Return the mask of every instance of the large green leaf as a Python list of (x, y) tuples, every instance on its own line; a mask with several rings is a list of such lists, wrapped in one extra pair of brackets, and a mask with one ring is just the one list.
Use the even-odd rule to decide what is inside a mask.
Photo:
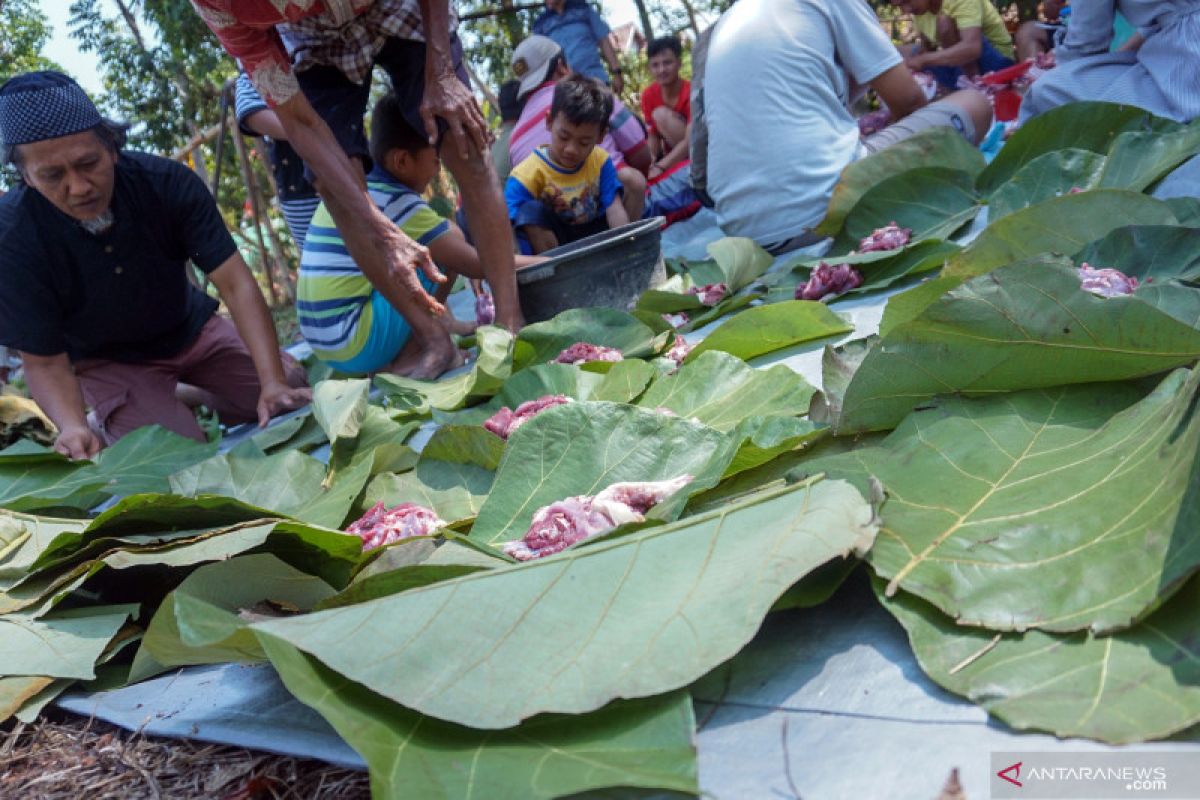
[[(247, 628), (248, 621), (266, 612), (259, 607), (269, 604), (278, 609), (275, 613), (305, 611), (334, 594), (334, 590), (318, 578), (305, 574), (270, 554), (243, 556), (199, 567), (165, 598), (146, 629), (130, 680), (139, 681), (168, 667), (196, 664), (261, 661), (265, 658), (257, 639)], [(146, 655), (155, 662), (151, 670)]]
[(659, 506), (658, 514), (678, 513), (682, 508), (683, 496), (716, 484), (732, 455), (729, 439), (718, 431), (696, 422), (636, 407), (600, 402), (563, 404), (544, 411), (518, 429), (509, 440), (491, 491), (470, 533), (472, 540), (495, 546), (524, 536), (537, 509), (573, 495), (593, 495), (615, 482), (669, 480), (689, 473), (695, 480), (675, 498)]
[(603, 400), (629, 403), (639, 396), (657, 373), (654, 367), (642, 360), (628, 359), (617, 363), (605, 374), (582, 369), (578, 366), (551, 363), (534, 365), (518, 372), (506, 381), (497, 394), (487, 403), (451, 414), (440, 415), (440, 422), (460, 425), (480, 425), (502, 407), (514, 409), (523, 403), (549, 395), (563, 395), (576, 400)]
[(358, 435), (367, 410), (370, 381), (366, 379), (348, 380), (325, 380), (313, 388), (312, 414), (326, 434), (335, 453), (348, 441), (353, 441)]
[(581, 713), (598, 709), (615, 699), (652, 696), (684, 686), (735, 654), (751, 639), (773, 602), (804, 575), (829, 560), (868, 548), (876, 533), (873, 510), (849, 484), (822, 481), (789, 487), (716, 512), (614, 538), (526, 564), (484, 571), (371, 602), (253, 626), (262, 636), (287, 641), (353, 681), (423, 714), (479, 728), (507, 728), (543, 712)]
[(694, 361), (707, 351), (722, 351), (745, 360), (791, 346), (849, 332), (853, 327), (845, 320), (820, 302), (793, 300), (750, 308), (729, 319), (704, 338), (689, 354), (687, 361)]
[(1115, 229), (1103, 238), (1088, 245), (1075, 256), (1079, 263), (1086, 262), (1095, 267), (1116, 268), (1143, 281), (1147, 278), (1158, 280), (1175, 277), (1193, 280), (1200, 276), (1200, 228), (1187, 228), (1172, 226), (1130, 226)]
[(416, 380), (389, 374), (380, 374), (375, 377), (375, 382), (397, 409), (416, 414), (428, 413), (430, 409), (453, 410), (490, 397), (512, 373), (513, 336), (501, 327), (485, 326), (476, 332), (479, 354), (469, 370), (463, 374), (433, 382)]
[(689, 264), (688, 271), (694, 285), (725, 283), (731, 292), (736, 292), (747, 286), (766, 272), (775, 259), (751, 239), (740, 237), (726, 237), (708, 245), (707, 250), (711, 260)]
[(170, 479), (173, 492), (186, 497), (223, 496), (314, 524), (336, 527), (341, 525), (349, 509), (362, 490), (373, 471), (373, 453), (367, 453), (352, 465), (340, 471), (332, 483), (326, 486), (326, 466), (309, 455), (292, 449), (267, 456), (243, 457), (230, 453), (217, 456), (173, 475)]
[(834, 424), (839, 434), (893, 428), (916, 405), (935, 394), (951, 392), (986, 393), (1140, 377), (1183, 365), (1200, 357), (1200, 332), (1136, 295), (1103, 299), (1081, 289), (1076, 268), (1065, 259), (1046, 258), (1005, 267), (971, 280), (940, 297), (913, 320), (891, 328), (863, 360), (843, 394), (841, 417)]
[(847, 477), (871, 475), (882, 481), (890, 497), (883, 511), (885, 532), (869, 557), (878, 574), (889, 579), (889, 593), (899, 588), (921, 596), (961, 623), (1005, 630), (1037, 627), (1054, 631), (1123, 629), (1145, 614), (1200, 566), (1200, 537), (1197, 533), (1197, 450), (1200, 445), (1200, 422), (1193, 409), (1200, 377), (1181, 369), (1170, 375), (1150, 396), (1127, 408), (1133, 392), (1125, 386), (1101, 384), (1030, 391), (981, 400), (945, 398), (910, 415), (880, 447), (856, 450), (806, 465), (807, 469)]
[(821, 263), (850, 263), (863, 276), (863, 284), (835, 297), (829, 298), (824, 302), (834, 303), (841, 299), (889, 287), (901, 280), (942, 268), (948, 259), (963, 248), (955, 243), (930, 239), (894, 251), (880, 251), (829, 258), (807, 259), (798, 263), (791, 271), (777, 271), (763, 281), (769, 285), (768, 302), (778, 302), (794, 299), (796, 288), (807, 281), (814, 269)]
[(1061, 106), (1029, 120), (1010, 138), (997, 156), (978, 176), (977, 187), (985, 194), (990, 194), (1012, 178), (1023, 167), (1045, 154), (1070, 148), (1086, 150), (1098, 154), (1108, 153), (1116, 137), (1126, 130), (1147, 129), (1153, 117), (1141, 108), (1096, 102), (1081, 102)]
[(720, 431), (730, 431), (745, 419), (757, 416), (797, 416), (806, 414), (815, 390), (798, 374), (786, 366), (777, 365), (765, 370), (753, 369), (736, 357), (720, 351), (709, 351), (682, 366), (675, 374), (663, 377), (654, 382), (638, 402), (640, 406), (651, 409), (665, 408), (682, 417), (691, 418)]
[(732, 440), (737, 443), (736, 453), (726, 468), (722, 478), (728, 478), (734, 475), (754, 469), (802, 445), (810, 445), (824, 437), (829, 432), (827, 427), (809, 420), (786, 416), (763, 416), (743, 419), (731, 433)]
[(972, 243), (948, 262), (945, 273), (960, 279), (980, 275), (1000, 266), (1046, 253), (1070, 255), (1117, 228), (1132, 225), (1176, 224), (1176, 220), (1169, 207), (1161, 201), (1133, 192), (1105, 189), (1057, 197), (1013, 213), (993, 223)]
[(1164, 200), (1175, 215), (1180, 225), (1191, 227), (1200, 227), (1200, 198), (1194, 197), (1172, 197)]
[(647, 357), (663, 351), (670, 334), (660, 334), (627, 312), (608, 308), (579, 308), (566, 310), (549, 320), (527, 326), (519, 333), (515, 357), (518, 368), (552, 361), (562, 350), (579, 341), (619, 349), (626, 358)]
[(881, 181), (864, 193), (846, 218), (843, 231), (833, 245), (831, 253), (843, 253), (858, 247), (859, 240), (869, 235), (876, 229), (893, 222), (912, 230), (912, 241), (932, 238), (945, 239), (976, 216), (981, 208), (980, 199), (974, 190), (972, 173), (936, 165), (906, 170)]
[(87, 525), (86, 521), (63, 519), (23, 514), (0, 509), (0, 590), (6, 589), (25, 576), (27, 571), (59, 535), (80, 536)]
[(825, 236), (834, 236), (841, 230), (846, 217), (866, 192), (879, 183), (901, 172), (919, 167), (941, 167), (961, 170), (973, 176), (984, 170), (985, 163), (981, 153), (954, 130), (946, 127), (938, 127), (929, 129), (850, 164), (843, 171), (838, 183), (834, 188), (825, 218), (815, 230)]
[(1035, 631), (1001, 634), (963, 627), (920, 600), (904, 592), (884, 598), (882, 581), (875, 583), (881, 602), (903, 625), (922, 669), (942, 687), (973, 700), (1013, 728), (1048, 731), (1060, 737), (1084, 737), (1121, 745), (1162, 738), (1200, 722), (1200, 663), (1195, 646), (1200, 637), (1200, 579), (1193, 579), (1164, 605), (1134, 628), (1103, 638), (1088, 634), (1058, 635)]
[(19, 614), (0, 615), (0, 650), (4, 655), (0, 668), (0, 674), (7, 676), (36, 676), (58, 678), (88, 679), (94, 677), (95, 664), (107, 646), (129, 617), (137, 613), (137, 604), (126, 605), (96, 606), (53, 612), (38, 619)]
[(371, 506), (381, 501), (390, 507), (407, 502), (431, 508), (439, 517), (452, 525), (474, 520), (491, 489), (505, 444), (493, 434), (475, 426), (450, 426), (438, 429), (424, 449), (414, 470), (398, 474), (383, 474), (370, 481), (364, 496), (364, 506)]
[(645, 700), (617, 702), (588, 715), (540, 716), (510, 731), (478, 731), (419, 715), (332, 671), (311, 657), (276, 639), (264, 638), (264, 647), (286, 686), (298, 699), (317, 710), (369, 764), (372, 796), (378, 800), (410, 798), (458, 800), (528, 800), (557, 797), (608, 786), (644, 787), (698, 794), (693, 734), (695, 723), (690, 697), (683, 691)]
[(1040, 155), (1021, 167), (1008, 181), (1000, 185), (988, 198), (988, 222), (992, 223), (1017, 211), (1056, 197), (1070, 194), (1073, 189), (1090, 189), (1097, 183), (1107, 161), (1102, 154), (1078, 148), (1065, 148)]
[(1107, 188), (1121, 188), (1136, 191), (1143, 191), (1186, 160), (1200, 151), (1200, 121), (1195, 121), (1181, 129), (1161, 131), (1129, 131), (1120, 134), (1115, 138), (1098, 185)]
[(25, 458), (10, 458), (0, 461), (0, 505), (17, 510), (30, 510), (58, 506), (72, 506), (87, 510), (106, 496), (168, 489), (167, 475), (208, 458), (216, 451), (216, 444), (202, 444), (178, 435), (159, 426), (150, 426), (135, 431), (101, 452), (94, 462), (72, 462), (59, 455), (33, 454)]

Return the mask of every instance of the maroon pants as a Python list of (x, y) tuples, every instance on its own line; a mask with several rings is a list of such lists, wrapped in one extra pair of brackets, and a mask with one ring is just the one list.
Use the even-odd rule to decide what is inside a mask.
[[(100, 359), (86, 359), (74, 365), (86, 404), (91, 407), (94, 421), (105, 441), (109, 445), (137, 428), (158, 424), (181, 435), (200, 441), (206, 440), (191, 408), (176, 397), (176, 388), (182, 382), (198, 388), (200, 400), (216, 410), (224, 424), (256, 421), (260, 384), (249, 352), (230, 320), (214, 314), (191, 344), (174, 357), (129, 363)], [(284, 359), (285, 375), (290, 386), (303, 386), (306, 380), (303, 368), (292, 359)]]

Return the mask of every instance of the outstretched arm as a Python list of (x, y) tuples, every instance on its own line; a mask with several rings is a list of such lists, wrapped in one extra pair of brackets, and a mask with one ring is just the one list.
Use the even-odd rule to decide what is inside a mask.
[(620, 197), (619, 197), (610, 204), (606, 210), (606, 219), (610, 229), (615, 229), (630, 223), (628, 214)]
[(903, 64), (897, 64), (870, 82), (871, 86), (891, 111), (894, 118), (898, 120), (907, 116), (927, 104), (928, 100), (908, 68)]

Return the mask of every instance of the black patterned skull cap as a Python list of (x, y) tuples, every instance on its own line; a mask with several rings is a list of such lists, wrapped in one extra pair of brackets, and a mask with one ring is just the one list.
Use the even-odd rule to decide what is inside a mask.
[(56, 71), (38, 71), (15, 76), (0, 86), (0, 145), (12, 146), (62, 137), (88, 130), (101, 124), (102, 119), (97, 109), (83, 89), (70, 77)]

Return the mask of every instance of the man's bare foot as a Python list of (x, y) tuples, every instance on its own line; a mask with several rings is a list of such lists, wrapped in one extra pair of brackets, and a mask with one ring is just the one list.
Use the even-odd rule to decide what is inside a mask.
[(516, 313), (504, 315), (497, 314), (495, 324), (504, 328), (515, 335), (527, 324), (519, 308)]
[(432, 341), (422, 341), (413, 335), (392, 363), (388, 366), (388, 371), (395, 374), (419, 380), (433, 380), (447, 371), (461, 365), (463, 361), (460, 351), (454, 346), (448, 335)]

